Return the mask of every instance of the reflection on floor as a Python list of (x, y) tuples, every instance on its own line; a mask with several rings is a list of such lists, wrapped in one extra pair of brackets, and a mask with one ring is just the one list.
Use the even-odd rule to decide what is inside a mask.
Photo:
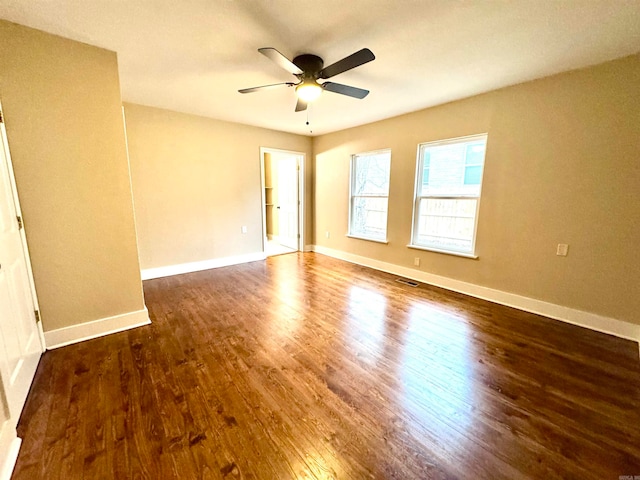
[(273, 240), (268, 240), (266, 246), (265, 252), (267, 256), (272, 256), (291, 253), (295, 252), (297, 250), (281, 245), (277, 241)]
[(152, 324), (45, 352), (43, 356), (16, 431), (23, 442), (12, 480), (66, 479), (235, 480), (369, 479), (438, 480), (615, 480), (640, 474), (640, 366), (637, 343), (424, 284), (414, 288), (398, 283), (395, 276), (314, 253), (296, 253), (243, 264), (144, 281), (144, 294)]

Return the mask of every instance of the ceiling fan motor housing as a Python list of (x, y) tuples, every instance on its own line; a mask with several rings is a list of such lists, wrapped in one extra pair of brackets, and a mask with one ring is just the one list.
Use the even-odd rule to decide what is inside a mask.
[(317, 79), (319, 73), (323, 68), (323, 59), (315, 55), (309, 54), (304, 54), (297, 56), (293, 59), (293, 63), (301, 69), (304, 73), (300, 77), (303, 79)]

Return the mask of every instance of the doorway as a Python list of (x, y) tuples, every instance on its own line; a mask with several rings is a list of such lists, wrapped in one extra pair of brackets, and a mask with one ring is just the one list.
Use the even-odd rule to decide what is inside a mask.
[(263, 250), (266, 256), (285, 254), (303, 250), (304, 242), (304, 203), (303, 199), (304, 171), (304, 153), (265, 148), (260, 149), (261, 164), (263, 227)]

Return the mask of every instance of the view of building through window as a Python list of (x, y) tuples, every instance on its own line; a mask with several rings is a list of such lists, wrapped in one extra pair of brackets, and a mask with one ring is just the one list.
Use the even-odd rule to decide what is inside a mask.
[(487, 135), (478, 136), (421, 144), (419, 150), (418, 159), (416, 196), (414, 208), (414, 227), (412, 245), (446, 251), (473, 254), (475, 244), (476, 222), (481, 190), (482, 176)]
[(386, 150), (371, 153), (357, 154), (352, 157), (351, 180), (351, 197), (349, 235), (362, 238), (382, 241), (386, 241), (388, 203), (391, 150)]

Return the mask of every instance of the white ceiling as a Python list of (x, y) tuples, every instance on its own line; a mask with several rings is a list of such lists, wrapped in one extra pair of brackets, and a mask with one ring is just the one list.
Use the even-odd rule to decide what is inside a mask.
[(325, 91), (309, 112), (313, 135), (339, 130), (481, 93), (494, 89), (640, 52), (640, 0), (286, 0), (0, 0), (1, 18), (118, 52), (123, 100), (188, 113), (308, 135), (307, 113), (294, 113), (295, 92), (287, 87), (243, 95), (237, 89), (296, 79), (256, 51), (261, 47), (274, 47), (291, 59), (302, 52), (322, 56), (326, 66), (366, 46), (376, 54), (376, 60), (330, 80), (371, 90), (363, 101)]

